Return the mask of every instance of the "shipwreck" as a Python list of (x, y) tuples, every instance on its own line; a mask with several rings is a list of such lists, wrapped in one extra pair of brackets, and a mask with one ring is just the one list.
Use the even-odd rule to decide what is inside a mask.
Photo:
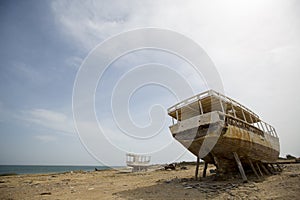
[[(252, 111), (236, 101), (228, 97), (213, 90), (209, 90), (200, 94), (196, 95), (176, 104), (168, 109), (168, 113), (172, 118), (173, 123), (169, 128), (174, 138), (197, 157), (198, 164), (200, 159), (204, 160), (205, 164), (203, 176), (206, 175), (207, 164), (213, 164), (216, 166), (218, 173), (223, 174), (229, 173), (236, 170), (239, 170), (244, 180), (247, 180), (244, 169), (248, 168), (253, 170), (258, 177), (258, 173), (264, 170), (269, 171), (267, 167), (273, 167), (272, 163), (276, 163), (280, 150), (279, 139), (274, 127), (263, 121)], [(198, 173), (198, 168), (196, 168), (196, 177)]]

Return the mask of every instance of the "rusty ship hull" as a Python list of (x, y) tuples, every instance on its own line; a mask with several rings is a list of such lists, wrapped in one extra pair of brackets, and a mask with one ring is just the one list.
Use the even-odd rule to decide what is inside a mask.
[(169, 110), (169, 115), (178, 121), (170, 126), (173, 137), (192, 153), (208, 163), (215, 164), (218, 170), (223, 173), (231, 171), (237, 168), (233, 152), (236, 152), (245, 167), (252, 162), (272, 163), (277, 161), (280, 152), (279, 139), (274, 128), (268, 124), (264, 122), (256, 115), (251, 111), (237, 102), (214, 91), (208, 91), (192, 98), (193, 100), (189, 99), (176, 105)]

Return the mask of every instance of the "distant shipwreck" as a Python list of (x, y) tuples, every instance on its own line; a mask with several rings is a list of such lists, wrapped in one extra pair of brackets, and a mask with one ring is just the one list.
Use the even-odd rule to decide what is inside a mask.
[[(200, 158), (205, 161), (203, 176), (206, 175), (207, 164), (214, 164), (219, 174), (225, 174), (239, 169), (239, 170), (245, 182), (247, 179), (243, 168), (249, 168), (253, 170), (256, 175), (263, 170), (270, 171), (267, 167), (274, 168), (272, 163), (276, 163), (279, 156), (280, 148), (278, 135), (273, 127), (260, 119), (259, 116), (244, 106), (232, 99), (212, 90), (200, 93), (177, 104), (168, 109), (168, 113), (172, 118), (173, 124), (169, 128), (174, 138), (197, 157), (198, 163)], [(198, 174), (198, 167), (195, 172)]]

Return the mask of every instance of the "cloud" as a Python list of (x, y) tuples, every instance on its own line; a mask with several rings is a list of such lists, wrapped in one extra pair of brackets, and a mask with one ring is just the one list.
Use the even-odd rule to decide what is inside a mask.
[[(296, 143), (299, 139), (297, 132), (297, 117), (287, 117), (290, 115), (294, 116), (299, 109), (299, 95), (294, 90), (300, 83), (300, 79), (298, 79), (299, 69), (298, 65), (299, 61), (300, 43), (299, 2), (295, 1), (246, 1), (229, 0), (231, 1), (191, 1), (187, 2), (177, 1), (166, 1), (162, 4), (151, 1), (144, 1), (140, 3), (136, 1), (113, 1), (106, 4), (102, 1), (91, 1), (87, 3), (83, 1), (70, 2), (66, 1), (52, 1), (52, 11), (59, 29), (73, 45), (85, 53), (100, 42), (112, 35), (135, 28), (144, 27), (159, 27), (174, 30), (184, 34), (193, 39), (203, 47), (214, 62), (223, 80), (226, 94), (251, 108), (278, 129), (283, 145), (283, 152), (298, 152)], [(292, 109), (286, 117), (275, 113), (285, 113), (285, 101)], [(192, 73), (187, 75), (192, 83), (197, 84), (197, 81)], [(287, 126), (280, 121), (288, 121), (291, 125)], [(178, 71), (182, 74), (186, 73), (185, 69)], [(288, 96), (293, 98), (285, 100)]]
[(22, 62), (17, 61), (13, 61), (11, 67), (12, 65), (11, 70), (13, 73), (13, 74), (17, 76), (16, 79), (26, 79), (26, 81), (28, 81), (36, 83), (36, 82), (41, 83), (45, 82), (47, 79), (48, 78), (41, 76), (43, 75), (39, 73), (38, 70), (34, 69), (32, 66)]
[(30, 122), (42, 127), (58, 132), (70, 135), (74, 135), (75, 132), (74, 125), (72, 118), (61, 112), (54, 111), (45, 109), (31, 109), (33, 110), (23, 111), (22, 119), (28, 122)]
[(75, 42), (75, 44), (82, 48), (83, 47), (86, 51), (92, 48), (98, 43), (106, 37), (108, 37), (112, 32), (116, 33), (122, 29), (124, 24), (129, 20), (130, 14), (132, 9), (129, 3), (125, 1), (120, 1), (116, 3), (112, 2), (105, 4), (101, 1), (52, 1), (52, 11), (59, 27), (63, 34), (71, 38), (70, 42)]
[[(247, 40), (259, 40), (263, 39), (265, 43), (259, 43), (263, 46), (267, 42), (272, 45), (272, 39), (275, 37), (268, 37), (270, 30), (276, 36), (286, 32), (284, 29), (280, 29), (281, 26), (286, 26), (285, 19), (279, 16), (285, 16), (289, 10), (289, 4), (285, 4), (281, 1), (274, 2), (272, 1), (252, 1), (247, 3), (233, 0), (234, 1), (191, 1), (187, 2), (177, 1), (166, 1), (162, 4), (150, 1), (143, 1), (143, 4), (136, 1), (111, 1), (107, 4), (102, 1), (52, 1), (52, 11), (57, 22), (58, 27), (67, 37), (70, 41), (79, 46), (89, 50), (106, 38), (114, 34), (131, 29), (150, 26), (170, 29), (181, 32), (191, 37), (204, 45), (214, 46), (227, 45), (239, 45), (247, 42)], [(272, 20), (275, 17), (276, 22)]]
[(83, 59), (79, 57), (75, 56), (70, 56), (72, 57), (68, 57), (65, 61), (65, 62), (67, 66), (72, 68), (76, 70), (79, 69), (79, 68), (83, 61)]
[(51, 135), (36, 135), (34, 138), (40, 141), (45, 142), (51, 142), (57, 140), (57, 138), (55, 136)]

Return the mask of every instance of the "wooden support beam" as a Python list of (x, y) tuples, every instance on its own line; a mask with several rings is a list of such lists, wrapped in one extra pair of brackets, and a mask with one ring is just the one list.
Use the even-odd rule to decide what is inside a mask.
[(276, 174), (276, 170), (273, 169), (272, 164), (267, 164), (267, 168), (272, 174)]
[(208, 164), (209, 163), (205, 162), (203, 171), (203, 175), (201, 176), (206, 177), (206, 173), (208, 165)]
[(265, 164), (265, 166), (270, 173), (272, 174), (276, 174), (275, 170), (274, 172), (273, 169), (268, 165), (270, 164)]
[(276, 163), (277, 167), (280, 172), (282, 171), (282, 169), (278, 163)]
[(212, 159), (213, 159), (213, 163), (218, 171), (219, 168), (219, 162), (218, 158), (213, 154), (215, 153), (210, 152), (209, 154)]
[(275, 172), (277, 171), (273, 165), (274, 164), (270, 164), (272, 169), (273, 169), (274, 173)]
[(266, 168), (263, 164), (264, 163), (260, 163), (261, 166), (264, 171), (267, 175), (271, 175), (271, 174)]
[(214, 163), (216, 167), (216, 169), (219, 169), (219, 165), (217, 157), (213, 155)]
[(257, 177), (258, 178), (260, 178), (251, 160), (249, 158), (248, 160), (253, 171)]
[(195, 174), (195, 180), (198, 180), (199, 164), (200, 160), (199, 156), (197, 156), (197, 160)]
[(262, 175), (260, 176), (264, 176), (260, 168), (258, 163), (256, 163), (256, 165), (260, 174)]
[(245, 173), (241, 162), (239, 158), (237, 153), (235, 152), (233, 152), (234, 157), (237, 163), (239, 171), (241, 175), (244, 182), (247, 182), (248, 181)]

